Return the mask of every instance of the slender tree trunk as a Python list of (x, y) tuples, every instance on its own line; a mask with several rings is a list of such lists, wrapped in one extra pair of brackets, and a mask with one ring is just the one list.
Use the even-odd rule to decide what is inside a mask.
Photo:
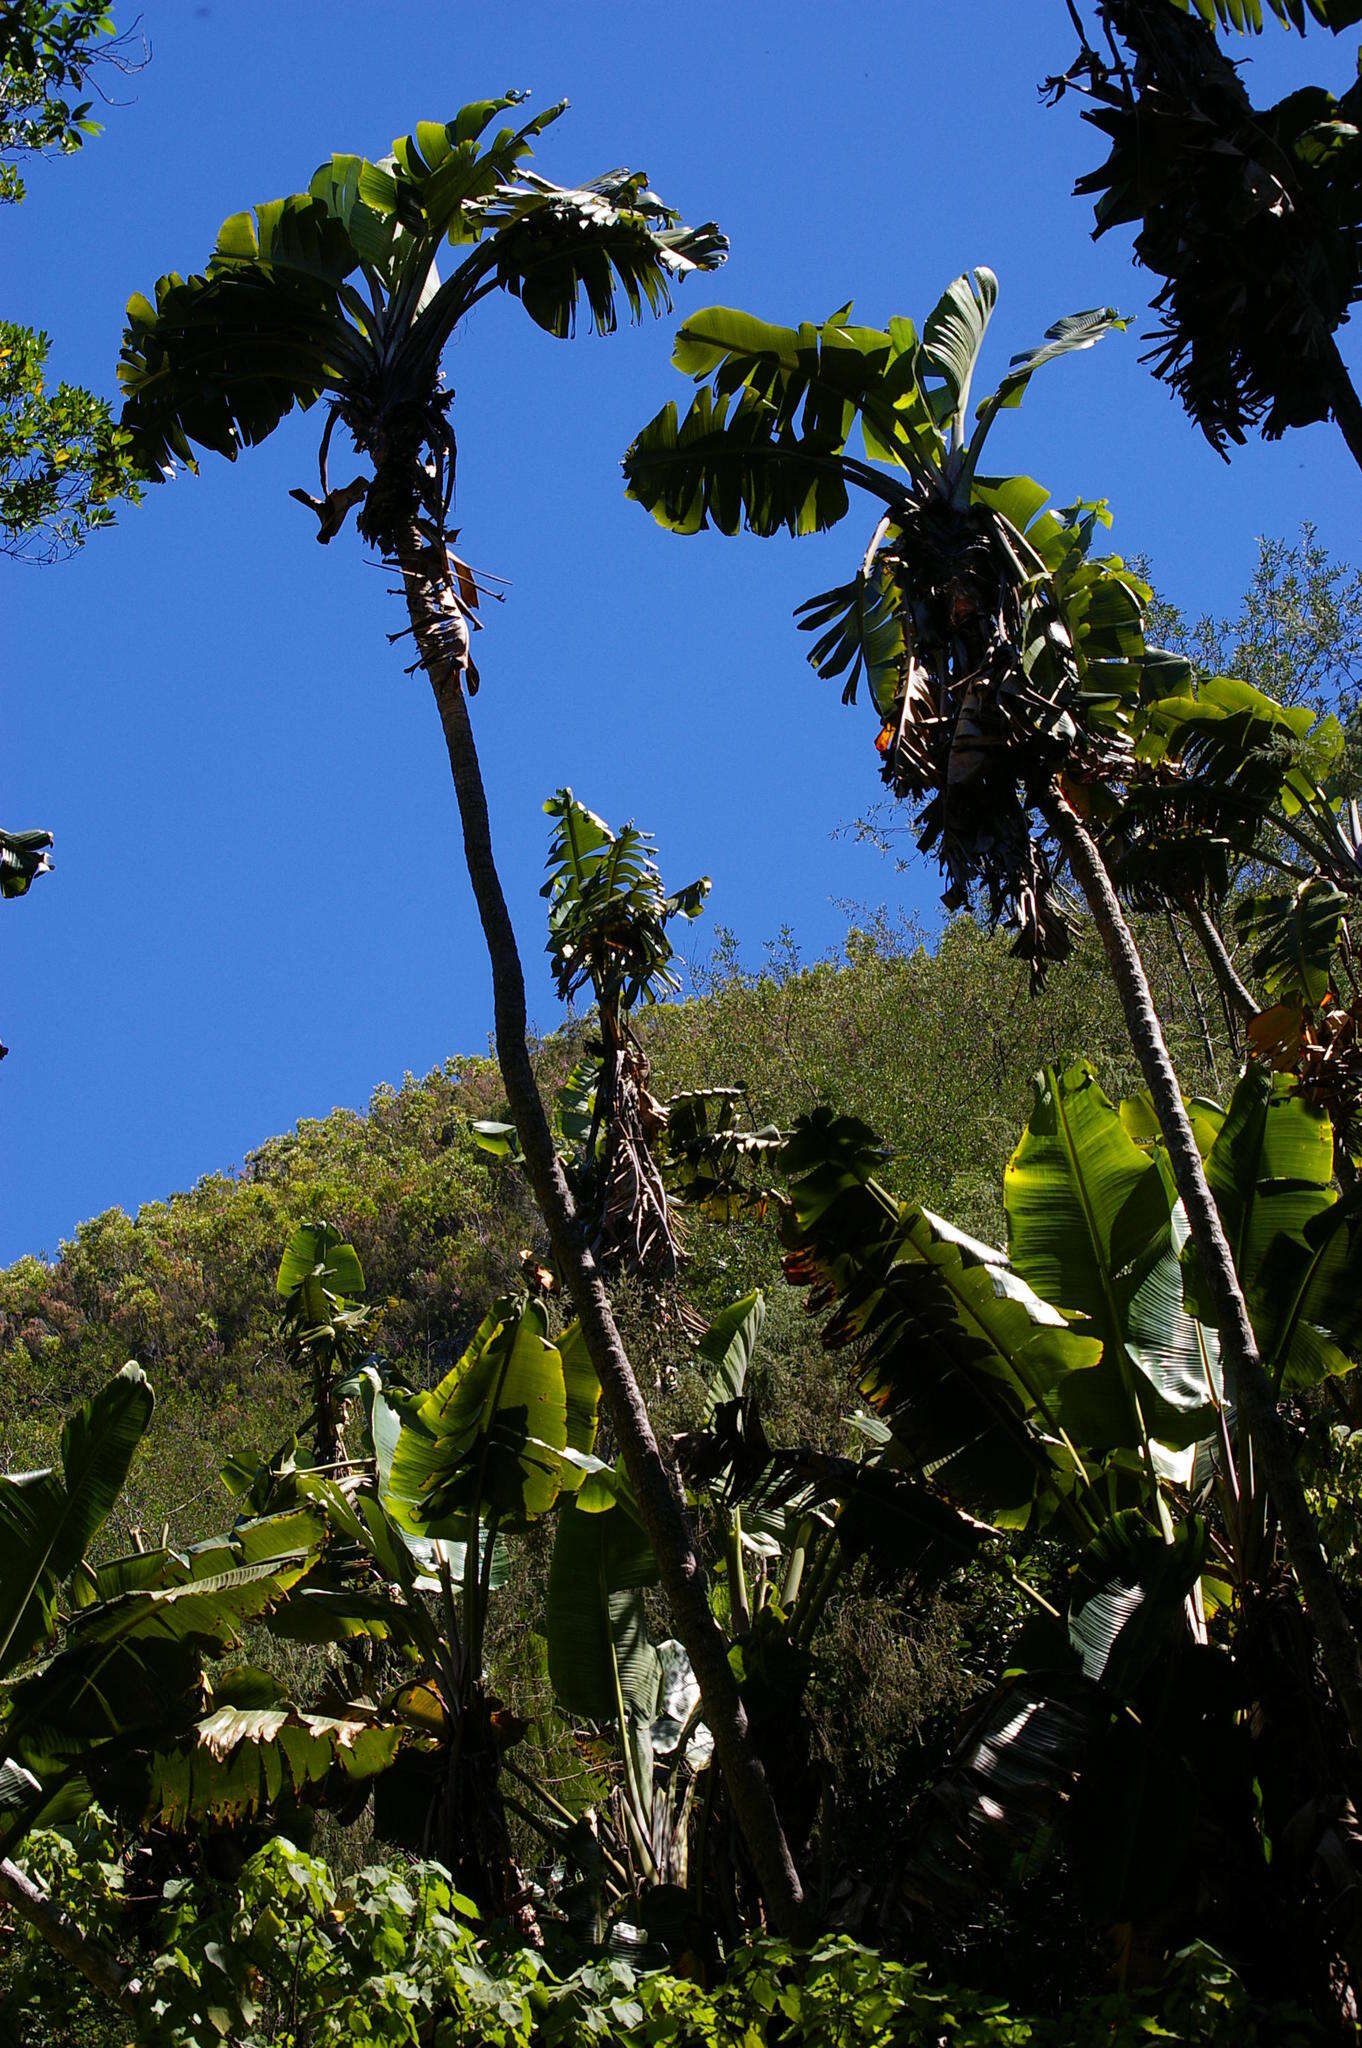
[(1174, 912), (1170, 909), (1167, 913), (1167, 923), (1173, 938), (1191, 995), (1195, 1013), (1214, 1086), (1218, 1095), (1222, 1090), (1213, 1040), (1211, 1035), (1207, 1013)]
[(1098, 927), (1121, 1002), (1131, 1040), (1152, 1097), (1190, 1229), (1215, 1306), (1222, 1351), (1242, 1423), (1248, 1427), (1255, 1459), (1273, 1500), (1291, 1561), (1313, 1622), (1329, 1681), (1348, 1723), (1355, 1750), (1362, 1756), (1362, 1660), (1319, 1539), (1272, 1386), (1262, 1365), (1238, 1276), (1188, 1119), (1141, 960), (1096, 844), (1056, 785), (1040, 808), (1064, 853)]
[(0, 1897), (38, 1933), (47, 1946), (80, 1974), (95, 1990), (130, 2017), (137, 2017), (138, 1982), (130, 1978), (118, 1960), (96, 1941), (85, 1936), (77, 1925), (9, 1858), (0, 1861)]
[(1326, 341), (1324, 371), (1334, 419), (1356, 464), (1362, 469), (1362, 403), (1338, 348), (1336, 340), (1331, 334)]
[(463, 681), (467, 633), (445, 547), (414, 526), (398, 555), (420, 660), (431, 683), (443, 727), (462, 824), (466, 859), (492, 967), (497, 1054), (530, 1183), (573, 1300), (658, 1565), (677, 1631), (694, 1669), (730, 1798), (758, 1874), (773, 1922), (787, 1936), (797, 1935), (803, 1922), (803, 1893), (765, 1771), (752, 1740), (723, 1635), (709, 1608), (703, 1570), (677, 1470), (659, 1448), (637, 1380), (619, 1335), (602, 1277), (587, 1246), (555, 1148), (527, 1048), (524, 980), (514, 932), (494, 860), (486, 801)]
[(1227, 999), (1246, 1020), (1250, 1021), (1258, 1014), (1259, 1006), (1237, 971), (1226, 947), (1221, 932), (1203, 905), (1194, 903), (1189, 914), (1217, 980)]

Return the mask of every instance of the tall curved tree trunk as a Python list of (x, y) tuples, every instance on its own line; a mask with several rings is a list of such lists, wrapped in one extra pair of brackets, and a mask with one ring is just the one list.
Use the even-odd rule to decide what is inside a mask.
[(703, 1570), (678, 1473), (658, 1444), (638, 1383), (616, 1327), (606, 1288), (584, 1237), (554, 1144), (527, 1048), (524, 980), (516, 940), (493, 856), (488, 812), (464, 685), (468, 633), (446, 545), (415, 521), (397, 553), (413, 632), (441, 717), (462, 824), (465, 855), (492, 968), (497, 1056), (532, 1189), (572, 1298), (658, 1565), (676, 1629), (695, 1672), (720, 1766), (774, 1923), (785, 1936), (796, 1936), (803, 1922), (803, 1893), (767, 1776), (753, 1742), (722, 1634), (709, 1608)]
[(1275, 1505), (1290, 1559), (1312, 1620), (1331, 1687), (1348, 1723), (1355, 1750), (1362, 1756), (1362, 1658), (1319, 1539), (1271, 1383), (1261, 1361), (1238, 1276), (1185, 1109), (1142, 963), (1098, 847), (1056, 784), (1039, 808), (1059, 843), (1097, 924), (1128, 1028), (1169, 1152), (1174, 1178), (1214, 1303), (1224, 1363), (1232, 1380), (1240, 1419), (1249, 1431), (1257, 1464)]
[(1191, 912), (1191, 918), (1225, 999), (1244, 1020), (1251, 1021), (1258, 1013), (1258, 1005), (1236, 969), (1217, 925), (1203, 905), (1195, 904)]

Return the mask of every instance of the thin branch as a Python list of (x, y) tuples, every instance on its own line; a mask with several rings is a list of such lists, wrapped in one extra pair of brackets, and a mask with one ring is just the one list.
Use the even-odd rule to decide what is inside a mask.
[(98, 1993), (131, 2018), (138, 2018), (140, 1982), (130, 1976), (116, 1957), (89, 1936), (11, 1860), (0, 1860), (0, 1896), (64, 1962), (70, 1964)]

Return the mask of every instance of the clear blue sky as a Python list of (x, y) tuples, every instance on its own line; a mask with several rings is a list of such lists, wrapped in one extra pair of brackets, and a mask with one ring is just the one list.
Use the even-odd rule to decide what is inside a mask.
[[(488, 1042), (490, 989), (431, 695), (384, 637), (404, 621), (352, 532), (324, 551), (286, 489), (313, 476), (316, 426), (304, 417), (234, 467), (210, 458), (59, 569), (0, 567), (4, 580), (0, 818), (55, 830), (57, 871), (0, 914), (0, 1027), (14, 1052), (0, 1071), (0, 1259), (55, 1247), (85, 1216), (171, 1192), (291, 1124)], [(1143, 314), (1147, 287), (1120, 235), (1095, 246), (1070, 186), (1097, 149), (1073, 104), (1042, 110), (1035, 85), (1069, 58), (1071, 33), (1060, 0), (826, 0), (819, 6), (700, 0), (683, 10), (550, 0), (476, 9), (445, 0), (144, 0), (152, 58), (80, 159), (33, 169), (28, 204), (2, 214), (5, 313), (51, 330), (56, 372), (111, 390), (125, 298), (167, 270), (200, 267), (223, 215), (298, 187), (333, 148), (381, 154), (394, 134), (511, 85), (573, 106), (542, 146), (541, 169), (562, 182), (630, 163), (692, 219), (717, 217), (733, 241), (727, 270), (684, 292), (678, 315), (715, 299), (785, 320), (822, 316), (852, 297), (864, 319), (925, 312), (951, 275), (982, 260), (1002, 279), (986, 377), (1062, 312), (1109, 301)], [(908, 877), (829, 834), (877, 794), (871, 726), (807, 669), (791, 606), (848, 572), (863, 543), (861, 523), (801, 544), (668, 538), (622, 496), (617, 459), (636, 428), (683, 385), (668, 365), (670, 325), (559, 345), (533, 329), (514, 304), (487, 303), (451, 349), (464, 552), (511, 583), (478, 648), (484, 686), (475, 709), (499, 852), (541, 1028), (557, 1020), (542, 953), (543, 796), (564, 781), (604, 814), (654, 829), (669, 877), (713, 873), (712, 910), (752, 956), (787, 921), (812, 955), (845, 932), (841, 899), (896, 900), (934, 916), (934, 876)], [(1140, 366), (1134, 333), (1047, 372), (995, 434), (994, 455), (1067, 496), (1107, 494), (1118, 509), (1115, 545), (1150, 554), (1165, 590), (1190, 610), (1225, 608), (1245, 583), (1258, 532), (1287, 533), (1309, 515), (1337, 553), (1355, 555), (1359, 477), (1323, 428), (1219, 462)], [(1273, 32), (1253, 47), (1256, 92), (1346, 68), (1346, 50)]]

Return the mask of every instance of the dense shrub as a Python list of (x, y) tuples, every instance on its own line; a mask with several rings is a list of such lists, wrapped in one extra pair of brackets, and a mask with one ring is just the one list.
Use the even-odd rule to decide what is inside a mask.
[[(437, 1863), (370, 1867), (338, 1882), (324, 1861), (276, 1835), (247, 1862), (234, 1884), (195, 1888), (173, 1883), (144, 1956), (138, 2026), (148, 2048), (364, 2048), (584, 2048), (595, 2042), (626, 2048), (950, 2048), (1132, 2048), (1152, 2041), (1220, 2048), (1303, 2048), (1321, 2038), (1303, 2016), (1284, 2007), (1257, 2011), (1214, 1951), (1197, 1947), (1178, 1957), (1158, 1993), (1076, 1995), (1061, 2013), (1027, 2014), (1002, 1998), (934, 1982), (922, 1965), (898, 1963), (847, 1937), (826, 1937), (806, 1951), (766, 1938), (739, 1949), (716, 1981), (644, 1966), (620, 1952), (589, 1960), (497, 1946)], [(102, 2048), (124, 2034), (103, 2031), (74, 1979), (55, 1980), (50, 1954), (23, 1938), (4, 2009), (31, 2048)], [(111, 1845), (97, 1817), (89, 1817), (74, 1840), (43, 1834), (28, 1845), (32, 1867), (89, 1934), (103, 1933), (120, 1905)]]

